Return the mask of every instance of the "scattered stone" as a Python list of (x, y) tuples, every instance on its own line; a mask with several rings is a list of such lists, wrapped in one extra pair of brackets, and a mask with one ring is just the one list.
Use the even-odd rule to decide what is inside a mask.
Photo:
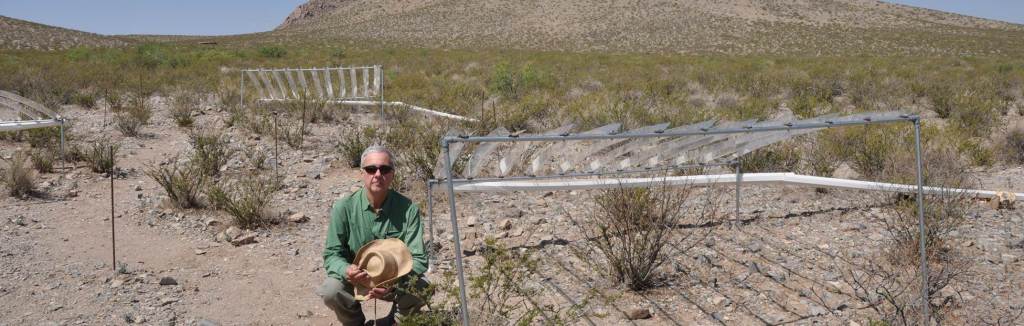
[(763, 246), (761, 242), (756, 240), (750, 243), (747, 247), (748, 251), (752, 253), (757, 253), (761, 251)]
[(10, 219), (11, 222), (19, 226), (26, 226), (27, 224), (24, 217), (19, 215), (20, 216), (16, 216), (12, 219)]
[(652, 316), (649, 310), (645, 308), (635, 308), (630, 310), (626, 312), (626, 317), (630, 320), (648, 319), (652, 317)]
[(997, 210), (1006, 209), (1010, 210), (1014, 209), (1015, 201), (1015, 193), (1012, 192), (998, 191), (994, 197), (990, 199), (989, 203), (992, 208)]
[(503, 211), (503, 217), (508, 218), (518, 218), (522, 217), (524, 213), (521, 209), (513, 207)]
[(309, 217), (307, 217), (304, 213), (300, 212), (298, 212), (291, 215), (287, 218), (288, 221), (292, 223), (303, 223), (309, 221)]
[(120, 279), (113, 279), (110, 283), (110, 287), (113, 288), (117, 288), (124, 284), (124, 281)]
[(234, 239), (242, 235), (243, 234), (242, 230), (234, 226), (232, 226), (225, 230), (224, 233), (229, 239)]
[(1018, 257), (1014, 255), (1010, 254), (1002, 254), (1001, 257), (1003, 264), (1010, 264), (1014, 263), (1018, 261)]
[(136, 191), (142, 191), (143, 189), (141, 185), (136, 185), (134, 189)]
[(161, 306), (165, 306), (170, 304), (175, 303), (179, 301), (177, 298), (165, 298), (163, 299), (162, 299), (160, 304)]
[(478, 224), (479, 223), (478, 219), (479, 219), (478, 217), (474, 215), (475, 216), (470, 216), (467, 221), (467, 226), (474, 226)]
[(512, 222), (511, 219), (503, 219), (503, 220), (499, 222), (498, 227), (499, 230), (511, 230), (512, 226)]
[(207, 252), (206, 251), (199, 249), (195, 249), (194, 251), (196, 255), (203, 255)]
[(299, 318), (309, 318), (313, 316), (313, 312), (309, 310), (305, 310), (305, 311), (298, 313), (297, 316)]
[(170, 285), (178, 285), (178, 282), (173, 277), (165, 276), (160, 279), (159, 284), (159, 285), (163, 286)]
[(534, 223), (535, 225), (539, 225), (547, 223), (547, 220), (545, 218), (541, 217), (542, 218), (538, 218)]
[(251, 231), (247, 231), (247, 232), (232, 239), (231, 244), (238, 246), (249, 244), (256, 243), (257, 233)]
[(211, 227), (217, 226), (222, 224), (223, 223), (219, 220), (214, 218), (208, 218), (204, 223), (206, 226)]
[(197, 325), (200, 326), (221, 326), (221, 324), (219, 322), (207, 319), (201, 319), (198, 323)]
[(219, 232), (215, 237), (215, 241), (218, 242), (230, 242), (231, 238), (225, 233), (227, 232), (221, 231), (223, 232)]

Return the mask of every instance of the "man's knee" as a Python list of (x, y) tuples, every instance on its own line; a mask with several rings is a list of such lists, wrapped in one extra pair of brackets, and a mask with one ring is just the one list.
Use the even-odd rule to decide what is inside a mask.
[(332, 308), (339, 307), (349, 308), (356, 304), (354, 299), (351, 298), (350, 287), (346, 283), (332, 277), (328, 277), (316, 291), (319, 296), (324, 300), (325, 304)]

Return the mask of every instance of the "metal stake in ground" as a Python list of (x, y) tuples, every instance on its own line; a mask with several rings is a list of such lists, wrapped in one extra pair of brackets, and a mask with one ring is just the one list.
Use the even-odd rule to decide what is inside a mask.
[(274, 118), (274, 153), (275, 157), (274, 166), (275, 179), (280, 178), (279, 172), (278, 171), (278, 167), (280, 163), (279, 155), (278, 138), (279, 137), (278, 132), (278, 114), (275, 110), (272, 114)]
[(110, 212), (111, 228), (111, 233), (112, 265), (114, 270), (117, 271), (116, 248), (115, 214), (114, 209), (114, 179), (115, 175), (114, 152), (114, 146), (110, 144), (109, 153), (111, 161), (111, 167), (109, 172), (110, 178), (110, 202), (111, 208)]
[(922, 284), (922, 320), (921, 325), (930, 325), (930, 307), (929, 292), (928, 269), (926, 251), (925, 247), (927, 234), (924, 214), (923, 189), (923, 173), (920, 132), (920, 118), (915, 117), (913, 121), (914, 125), (915, 137), (916, 163), (917, 185), (917, 199), (919, 226), (920, 233), (919, 238), (920, 264)]

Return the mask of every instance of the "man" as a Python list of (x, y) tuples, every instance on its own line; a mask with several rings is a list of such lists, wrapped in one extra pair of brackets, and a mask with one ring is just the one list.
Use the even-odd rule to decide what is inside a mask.
[(350, 195), (335, 202), (332, 208), (324, 252), (324, 266), (328, 276), (317, 292), (343, 325), (362, 325), (365, 321), (360, 304), (353, 296), (353, 285), (357, 284), (369, 289), (370, 279), (366, 272), (353, 263), (355, 254), (364, 244), (375, 239), (397, 238), (405, 243), (413, 257), (413, 267), (411, 272), (405, 276), (392, 288), (372, 288), (367, 297), (394, 302), (397, 309), (396, 319), (417, 312), (425, 303), (423, 299), (407, 292), (408, 288), (425, 289), (428, 285), (422, 277), (428, 267), (422, 239), (422, 227), (418, 206), (406, 197), (389, 188), (394, 178), (396, 162), (391, 152), (383, 146), (371, 146), (362, 152), (361, 161), (363, 187)]

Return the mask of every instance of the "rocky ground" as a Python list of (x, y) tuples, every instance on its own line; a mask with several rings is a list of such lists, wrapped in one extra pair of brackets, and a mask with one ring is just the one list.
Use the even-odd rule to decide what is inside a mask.
[[(141, 171), (188, 151), (187, 135), (159, 108), (140, 138), (125, 138), (105, 125), (104, 111), (68, 107), (66, 113), (75, 123), (73, 132), (82, 144), (99, 137), (113, 137), (122, 144), (117, 166), (124, 170), (114, 182), (114, 221), (117, 265), (111, 262), (110, 180), (81, 164), (39, 176), (42, 196), (29, 199), (0, 197), (0, 325), (156, 324), (165, 325), (332, 324), (332, 316), (312, 290), (325, 278), (320, 256), (330, 203), (358, 187), (357, 171), (342, 164), (330, 141), (354, 120), (316, 126), (302, 151), (282, 146), (281, 159), (285, 185), (271, 205), (282, 223), (248, 233), (230, 229), (230, 216), (213, 210), (177, 210), (166, 207), (163, 190)], [(611, 282), (600, 272), (607, 268), (600, 256), (588, 251), (576, 224), (587, 219), (589, 192), (478, 194), (459, 195), (461, 237), (468, 269), (475, 272), (482, 264), (481, 246), (485, 237), (540, 258), (538, 269), (521, 280), (539, 294), (522, 305), (549, 305), (564, 312), (573, 304), (585, 301), (584, 316), (573, 323), (658, 325), (675, 324), (864, 324), (878, 315), (855, 295), (846, 275), (856, 262), (869, 258), (887, 243), (888, 235), (877, 217), (887, 212), (880, 205), (887, 198), (855, 191), (818, 192), (806, 187), (745, 187), (740, 217), (734, 218), (731, 188), (720, 190), (719, 218), (679, 229), (655, 288), (638, 294)], [(994, 320), (1024, 303), (1022, 264), (1022, 214), (1017, 210), (994, 210), (983, 202), (974, 203), (966, 223), (953, 233), (954, 245), (970, 262), (969, 276), (940, 295), (956, 303), (955, 321), (973, 324)], [(430, 278), (436, 282), (454, 282), (441, 276), (453, 270), (453, 239), (445, 202), (438, 199), (433, 217), (424, 216), (429, 225), (427, 239), (437, 238)], [(993, 172), (979, 172), (985, 184), (1001, 189), (1002, 180), (1024, 175), (1020, 169), (1001, 169)], [(235, 126), (226, 130), (236, 146), (273, 146)], [(219, 129), (228, 114), (210, 109), (196, 116), (198, 126)], [(252, 239), (238, 245), (216, 239), (221, 232), (239, 233)], [(0, 143), (0, 155), (8, 157), (24, 143)], [(227, 169), (241, 169), (241, 162), (233, 161)], [(422, 194), (413, 194), (426, 209)]]

